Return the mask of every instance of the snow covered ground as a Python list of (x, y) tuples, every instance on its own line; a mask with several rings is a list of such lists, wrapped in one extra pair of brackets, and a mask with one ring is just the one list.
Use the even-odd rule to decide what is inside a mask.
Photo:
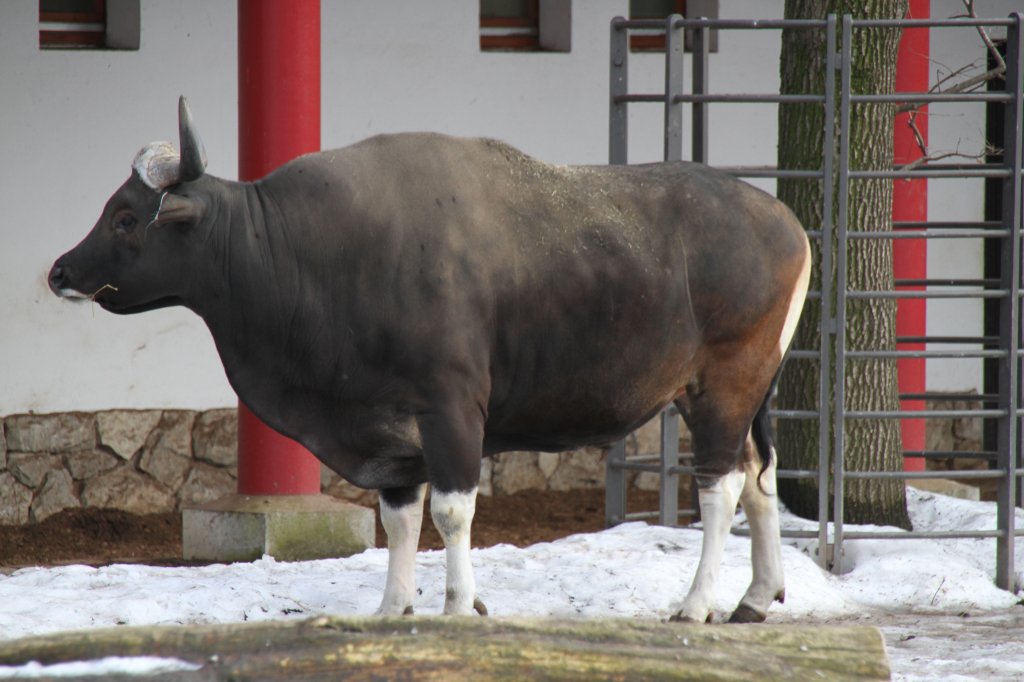
[[(886, 636), (896, 680), (1024, 680), (1024, 597), (994, 587), (995, 540), (962, 540), (863, 540), (846, 542), (845, 573), (839, 577), (823, 572), (813, 560), (816, 541), (787, 541), (784, 552), (787, 602), (773, 606), (768, 622), (864, 623), (878, 625)], [(24, 569), (0, 578), (0, 639), (66, 630), (126, 625), (215, 623), (335, 615), (371, 615), (380, 601), (386, 570), (386, 551), (378, 548), (347, 559), (286, 563), (267, 558), (252, 563), (186, 568), (116, 565), (100, 568), (81, 566)], [(575, 536), (522, 549), (504, 545), (472, 551), (479, 592), (493, 616), (624, 617), (667, 619), (684, 595), (700, 557), (701, 531), (631, 523), (599, 533)], [(907, 497), (916, 530), (994, 529), (996, 506), (910, 490)], [(727, 617), (750, 581), (749, 539), (734, 535), (725, 549), (715, 619)], [(444, 553), (423, 551), (418, 557), (418, 614), (440, 613), (444, 597)], [(14, 669), (0, 667), (0, 677), (54, 675), (61, 671), (34, 666)], [(1024, 584), (1024, 542), (1017, 542), (1017, 581)], [(808, 529), (810, 523), (784, 513), (783, 527)], [(132, 659), (122, 663), (146, 670), (145, 663)], [(1024, 513), (1018, 511), (1018, 526), (1024, 527)]]

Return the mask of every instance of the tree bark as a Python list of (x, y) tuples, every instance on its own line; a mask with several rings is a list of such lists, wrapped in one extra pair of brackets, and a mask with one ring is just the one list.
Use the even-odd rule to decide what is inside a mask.
[(878, 629), (864, 626), (780, 626), (738, 625), (717, 627), (626, 619), (583, 620), (458, 618), (454, 617), (320, 618), (311, 620), (179, 627), (158, 626), (94, 630), (0, 642), (0, 665), (19, 665), (32, 661), (50, 663), (139, 655), (173, 657), (202, 666), (198, 671), (173, 673), (174, 680), (210, 680), (341, 679), (350, 680), (523, 680), (791, 680), (796, 679), (889, 680), (890, 672), (883, 639)]
[[(845, 468), (850, 471), (899, 471), (903, 465), (899, 422), (893, 419), (881, 420), (847, 419), (845, 425)], [(779, 109), (779, 167), (795, 169), (822, 168), (824, 141), (824, 109), (818, 104), (782, 104)], [(893, 93), (899, 31), (892, 28), (859, 29), (853, 33), (851, 82), (854, 93)], [(855, 104), (850, 119), (850, 169), (889, 169), (893, 163), (893, 104)], [(826, 36), (821, 30), (789, 29), (784, 31), (780, 72), (782, 93), (824, 93)], [(844, 501), (844, 522), (871, 523), (910, 528), (902, 480), (846, 482)], [(899, 410), (899, 400), (895, 360), (847, 360), (844, 399), (846, 410)], [(882, 299), (849, 300), (844, 329), (847, 350), (895, 350), (895, 301)], [(889, 290), (893, 289), (892, 248), (890, 240), (851, 240), (847, 242), (848, 290)], [(857, 180), (850, 181), (848, 230), (853, 231), (882, 231), (890, 229), (892, 210), (892, 180)], [(855, 18), (902, 18), (906, 13), (907, 0), (786, 0), (786, 19), (824, 19), (830, 14), (851, 14)], [(778, 428), (780, 463), (787, 468), (818, 469), (818, 423), (813, 420), (781, 420)], [(819, 405), (817, 362), (791, 361), (780, 381), (779, 404), (784, 409), (833, 411), (835, 404)], [(778, 197), (793, 209), (808, 230), (823, 226), (824, 184), (817, 180), (779, 180)], [(818, 493), (813, 480), (780, 481), (780, 495), (790, 509), (803, 517), (818, 517)], [(794, 341), (795, 348), (816, 349), (820, 344), (821, 311), (818, 305), (807, 305)], [(815, 269), (811, 288), (820, 288), (821, 276), (831, 277), (836, 288), (833, 254), (833, 271), (823, 275)], [(815, 262), (821, 264), (820, 243), (814, 242)], [(831, 350), (832, 368), (835, 364), (834, 344)], [(834, 453), (834, 442), (825, 445)], [(838, 148), (831, 151), (838, 160)], [(832, 204), (838, 210), (838, 196)]]

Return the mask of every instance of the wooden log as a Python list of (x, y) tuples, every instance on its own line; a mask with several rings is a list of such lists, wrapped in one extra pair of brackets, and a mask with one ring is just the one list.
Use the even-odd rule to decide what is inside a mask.
[(890, 673), (882, 635), (876, 628), (858, 626), (732, 625), (713, 626), (619, 619), (584, 620), (411, 617), (393, 618), (319, 618), (309, 620), (198, 626), (152, 626), (80, 631), (0, 642), (0, 665), (18, 665), (33, 661), (46, 663), (141, 655), (175, 657), (204, 666), (194, 674), (176, 674), (176, 679), (254, 679), (436, 680), (460, 677), (477, 680), (510, 680), (528, 677), (557, 680), (888, 680)]

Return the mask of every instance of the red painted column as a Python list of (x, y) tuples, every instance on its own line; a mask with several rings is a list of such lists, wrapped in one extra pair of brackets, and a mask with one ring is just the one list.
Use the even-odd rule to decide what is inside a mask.
[[(904, 29), (899, 47), (896, 80), (896, 92), (923, 92), (929, 89), (929, 29), (925, 28)], [(893, 221), (927, 221), (927, 179), (910, 180), (896, 179), (894, 183)], [(924, 279), (927, 275), (927, 258), (926, 241), (901, 239), (893, 242), (894, 274), (897, 279)], [(926, 332), (926, 301), (922, 299), (898, 300), (896, 327), (897, 336), (924, 336)], [(896, 116), (894, 132), (894, 161), (897, 165), (912, 162), (922, 156), (921, 148), (910, 124), (910, 112)], [(899, 393), (924, 393), (926, 385), (926, 360), (914, 358), (897, 360)], [(903, 450), (925, 450), (925, 419), (903, 419), (901, 424)], [(910, 0), (908, 18), (923, 19), (930, 17), (930, 0)], [(928, 120), (926, 107), (918, 113), (914, 122), (924, 142), (928, 140)], [(925, 470), (924, 458), (906, 458), (904, 470), (913, 471)], [(924, 410), (924, 400), (903, 400), (900, 407), (905, 410)], [(924, 350), (923, 343), (905, 343), (898, 346), (900, 350)], [(905, 290), (924, 290), (923, 286), (900, 287)]]
[[(294, 157), (320, 149), (320, 0), (238, 0), (238, 21), (239, 176), (241, 180), (256, 180)], [(318, 494), (320, 490), (320, 464), (306, 449), (263, 424), (239, 402), (238, 471), (238, 493), (250, 495)]]

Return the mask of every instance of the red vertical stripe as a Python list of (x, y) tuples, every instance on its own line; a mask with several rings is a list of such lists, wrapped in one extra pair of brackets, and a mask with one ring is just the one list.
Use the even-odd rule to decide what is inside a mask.
[[(238, 23), (239, 176), (241, 180), (256, 180), (294, 157), (320, 149), (320, 0), (238, 0)], [(316, 494), (320, 492), (320, 464), (303, 446), (269, 429), (239, 402), (238, 475), (238, 493), (253, 495), (291, 494)]]
[[(903, 30), (897, 61), (896, 88), (897, 92), (923, 92), (929, 89), (929, 28), (912, 28)], [(894, 221), (927, 221), (927, 179), (910, 180), (898, 179), (894, 181), (893, 216)], [(897, 279), (924, 279), (927, 275), (927, 252), (925, 240), (905, 240), (894, 240), (894, 274)], [(899, 164), (910, 163), (922, 156), (919, 142), (910, 123), (910, 112), (896, 116), (894, 132), (894, 163)], [(898, 300), (896, 330), (898, 336), (924, 336), (926, 332), (926, 305), (924, 300)], [(898, 364), (898, 380), (900, 393), (923, 393), (926, 386), (926, 361), (922, 359), (899, 359)], [(925, 419), (903, 419), (900, 424), (904, 450), (925, 450)], [(910, 0), (908, 18), (921, 19), (930, 18), (930, 0)], [(924, 143), (928, 140), (927, 108), (922, 108), (913, 121)], [(907, 458), (904, 469), (911, 471), (924, 470), (924, 458)], [(905, 400), (900, 404), (904, 410), (925, 410), (925, 401)], [(924, 350), (924, 344), (900, 344), (900, 350)], [(905, 287), (919, 291), (925, 287)]]

